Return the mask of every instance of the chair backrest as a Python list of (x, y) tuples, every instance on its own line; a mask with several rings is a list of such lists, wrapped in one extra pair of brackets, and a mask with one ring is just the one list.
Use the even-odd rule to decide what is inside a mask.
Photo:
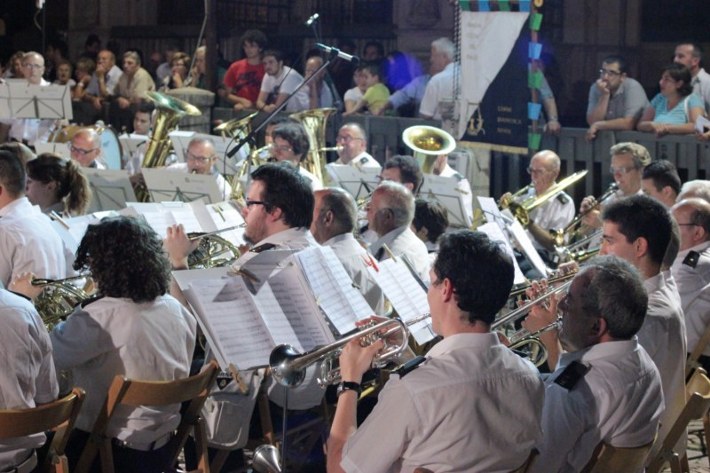
[(21, 437), (53, 430), (57, 431), (52, 441), (45, 463), (45, 470), (49, 464), (66, 463), (64, 452), (68, 438), (68, 433), (72, 430), (85, 396), (84, 390), (80, 388), (75, 388), (68, 395), (53, 402), (28, 409), (14, 410), (0, 410), (0, 440), (15, 437)]
[(685, 434), (687, 427), (691, 420), (702, 419), (710, 408), (710, 379), (705, 375), (703, 370), (697, 370), (689, 381), (686, 390), (690, 394), (685, 406), (662, 442), (662, 446), (650, 463), (647, 469), (649, 473), (659, 472), (665, 463), (678, 457), (675, 448), (682, 436)]
[(80, 458), (77, 471), (88, 470), (94, 459), (97, 451), (101, 449), (102, 467), (106, 472), (107, 465), (113, 462), (105, 432), (117, 407), (121, 405), (134, 406), (160, 406), (190, 402), (184, 410), (175, 436), (171, 439), (169, 448), (174, 462), (182, 448), (191, 429), (200, 422), (200, 411), (219, 370), (217, 362), (213, 360), (199, 373), (191, 377), (173, 381), (143, 381), (133, 380), (117, 375), (111, 385), (104, 405), (97, 418), (92, 431), (92, 438), (97, 440), (88, 442)]
[(702, 336), (693, 348), (686, 362), (686, 379), (693, 372), (701, 366), (698, 360), (705, 350), (710, 342), (710, 326), (709, 324)]
[(581, 472), (584, 473), (632, 472), (642, 470), (643, 467), (654, 442), (653, 441), (640, 447), (624, 448), (614, 447), (603, 442), (598, 445), (591, 459)]

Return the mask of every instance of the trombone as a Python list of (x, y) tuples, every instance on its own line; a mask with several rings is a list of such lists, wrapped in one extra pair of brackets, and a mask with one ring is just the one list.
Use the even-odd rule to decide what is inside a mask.
[(565, 237), (570, 236), (578, 232), (578, 228), (584, 217), (599, 207), (601, 203), (613, 195), (618, 189), (618, 184), (615, 182), (611, 183), (606, 192), (599, 197), (593, 205), (583, 212), (582, 212), (571, 222), (563, 229), (556, 230), (554, 237), (556, 246), (563, 247), (565, 243)]

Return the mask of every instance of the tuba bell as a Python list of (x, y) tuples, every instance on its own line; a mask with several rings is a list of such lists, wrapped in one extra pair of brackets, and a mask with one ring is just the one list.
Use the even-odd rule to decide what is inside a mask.
[(439, 156), (450, 154), (456, 147), (456, 141), (450, 134), (445, 131), (435, 127), (423, 125), (417, 125), (405, 129), (402, 134), (402, 139), (406, 146), (413, 150), (413, 155), (417, 160), (423, 173), (427, 174), (432, 173), (435, 162)]
[(301, 165), (323, 182), (326, 175), (325, 167), (326, 161), (325, 141), (326, 129), (328, 118), (337, 110), (334, 108), (322, 108), (320, 109), (312, 109), (292, 114), (289, 116), (299, 122), (304, 128), (307, 134), (309, 142), (309, 154)]

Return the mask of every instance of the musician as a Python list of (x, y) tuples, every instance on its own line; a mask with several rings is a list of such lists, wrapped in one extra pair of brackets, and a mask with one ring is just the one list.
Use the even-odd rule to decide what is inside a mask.
[(681, 181), (676, 168), (670, 161), (664, 160), (659, 160), (652, 162), (643, 168), (641, 186), (643, 193), (661, 202), (665, 207), (669, 208), (674, 205), (681, 188)]
[[(471, 186), (467, 178), (450, 166), (448, 162), (449, 155), (437, 155), (431, 170), (431, 174), (444, 177), (452, 177), (456, 179), (456, 186), (454, 190), (464, 196), (464, 205), (466, 214), (472, 221), (473, 217), (473, 202)], [(465, 154), (455, 151), (450, 154)]]
[[(551, 262), (551, 253), (554, 249), (554, 238), (550, 231), (564, 228), (574, 219), (574, 203), (571, 197), (564, 191), (560, 191), (552, 198), (529, 213), (530, 222), (527, 228), (528, 234), (536, 248), (546, 262)], [(527, 170), (532, 179), (528, 192), (519, 197), (516, 201), (520, 202), (540, 196), (554, 185), (560, 171), (560, 157), (551, 150), (542, 150), (534, 155)]]
[(70, 147), (70, 154), (72, 159), (79, 163), (82, 167), (86, 167), (98, 169), (106, 169), (106, 165), (102, 162), (102, 148), (99, 134), (92, 128), (82, 128), (75, 133), (71, 140)]
[[(619, 258), (607, 256), (593, 259), (576, 275), (566, 295), (559, 303), (563, 326), (546, 344), (561, 344), (566, 351), (555, 371), (546, 381), (542, 422), (543, 440), (537, 445), (540, 455), (533, 464), (532, 472), (548, 473), (582, 471), (600, 441), (616, 447), (639, 447), (653, 441), (656, 435), (659, 419), (664, 407), (660, 375), (651, 358), (635, 337), (644, 322), (648, 299), (639, 273), (632, 265)], [(530, 316), (525, 326), (530, 327), (530, 318), (544, 318), (543, 325), (557, 317), (558, 304), (553, 297), (549, 310), (538, 307), (539, 312)]]
[(26, 196), (33, 205), (38, 205), (44, 213), (56, 212), (60, 214), (77, 216), (85, 214), (91, 200), (91, 190), (86, 176), (82, 173), (78, 164), (73, 160), (68, 160), (53, 154), (45, 153), (30, 161), (26, 165), (27, 173)]
[(426, 245), (416, 236), (410, 227), (414, 217), (414, 197), (407, 187), (395, 182), (384, 181), (376, 188), (366, 209), (369, 229), (377, 233), (378, 239), (370, 245), (369, 251), (380, 261), (387, 259), (391, 257), (385, 249), (385, 244), (395, 257), (405, 255), (422, 281), (428, 281), (429, 259)]
[(343, 125), (340, 129), (336, 138), (336, 142), (339, 148), (338, 153), (338, 158), (334, 164), (349, 164), (356, 167), (374, 168), (381, 169), (380, 164), (367, 151), (367, 136), (362, 126), (355, 122), (351, 122)]
[[(113, 378), (118, 374), (138, 380), (169, 381), (188, 377), (195, 343), (197, 324), (193, 315), (168, 293), (170, 282), (170, 267), (157, 234), (142, 220), (121, 216), (102, 219), (98, 224), (90, 225), (78, 248), (74, 268), (90, 270), (101, 297), (81, 305), (63, 322), (56, 326), (50, 334), (57, 368), (71, 371), (74, 383), (86, 389), (86, 397), (67, 447), (67, 456), (73, 461), (78, 459), (104, 401)], [(113, 456), (117, 472), (160, 472), (168, 460), (165, 448), (180, 420), (179, 405), (161, 409), (141, 407), (116, 414), (107, 431), (112, 440)]]
[(583, 199), (580, 206), (580, 213), (588, 212), (583, 219), (583, 234), (601, 227), (601, 210), (615, 201), (633, 195), (642, 193), (641, 186), (642, 169), (652, 162), (649, 151), (640, 144), (628, 142), (614, 144), (610, 149), (611, 159), (610, 172), (619, 189), (601, 204), (601, 209), (593, 209), (598, 204), (593, 196), (588, 196)]
[(383, 181), (391, 181), (402, 184), (414, 194), (417, 194), (423, 180), (423, 175), (417, 160), (411, 156), (407, 155), (395, 155), (388, 159), (384, 164), (379, 178)]
[[(670, 209), (680, 229), (680, 251), (671, 269), (677, 284), (685, 319), (688, 351), (692, 352), (710, 324), (710, 203), (700, 198), (690, 198), (679, 202)], [(699, 360), (703, 368), (710, 368), (710, 347), (706, 347)]]
[(671, 239), (672, 225), (670, 213), (662, 204), (647, 196), (637, 195), (613, 202), (603, 211), (603, 234), (600, 254), (607, 254), (617, 256), (629, 262), (639, 270), (644, 281), (644, 286), (648, 294), (648, 309), (645, 321), (638, 333), (639, 342), (646, 349), (660, 372), (666, 408), (661, 418), (659, 437), (663, 439), (685, 404), (684, 381), (686, 349), (686, 332), (684, 318), (676, 283), (669, 271), (662, 271), (662, 263)]
[(680, 202), (681, 200), (693, 197), (697, 197), (703, 199), (708, 202), (710, 202), (710, 181), (706, 180), (694, 180), (685, 182), (682, 186), (676, 201)]
[(232, 193), (232, 188), (215, 166), (217, 159), (214, 143), (211, 139), (201, 136), (191, 139), (185, 152), (185, 162), (181, 163), (174, 163), (165, 168), (171, 171), (185, 172), (191, 174), (212, 175), (215, 179), (220, 192), (225, 201), (229, 199)]
[(460, 230), (443, 235), (439, 255), (430, 273), (431, 283), (428, 294), (433, 330), (445, 338), (429, 351), (425, 360), (413, 369), (392, 375), (379, 396), (377, 405), (360, 427), (356, 427), (356, 411), (359, 385), (374, 356), (382, 347), (381, 341), (363, 349), (357, 339), (346, 345), (340, 358), (342, 380), (336, 410), (327, 445), (327, 472), (374, 472), (395, 471), (410, 472), (419, 466), (434, 471), (469, 471), (508, 472), (522, 465), (533, 447), (541, 439), (540, 422), (544, 386), (532, 364), (505, 348), (489, 329), (495, 315), (506, 302), (513, 280), (513, 263), (500, 246), (481, 233)]
[(421, 198), (416, 198), (414, 217), (412, 223), (412, 229), (418, 238), (424, 242), (430, 255), (435, 255), (438, 251), (438, 241), (440, 237), (446, 230), (449, 225), (448, 216), (446, 209), (443, 205), (438, 202), (431, 201)]
[[(59, 392), (52, 353), (52, 348), (48, 333), (38, 313), (30, 301), (4, 289), (0, 289), (0, 355), (4, 361), (4, 366), (0, 373), (0, 409), (26, 409), (54, 401), (57, 397)], [(37, 434), (31, 436), (0, 441), (0, 471), (30, 471), (37, 460), (33, 449), (41, 446), (45, 440), (45, 434)]]
[(273, 142), (271, 146), (271, 152), (277, 161), (287, 161), (298, 169), (300, 174), (310, 181), (313, 190), (318, 190), (324, 188), (320, 179), (300, 164), (307, 158), (309, 151), (309, 143), (308, 136), (303, 126), (299, 123), (287, 121), (278, 125), (273, 129), (272, 134)]
[(314, 192), (315, 200), (313, 219), (310, 230), (317, 242), (322, 245), (331, 247), (355, 285), (376, 314), (384, 314), (384, 297), (381, 289), (370, 275), (367, 268), (372, 257), (355, 238), (353, 233), (356, 227), (357, 219), (357, 208), (353, 197), (343, 189), (330, 187)]
[(7, 150), (0, 150), (0, 283), (7, 287), (10, 281), (22, 272), (31, 272), (41, 278), (64, 278), (67, 274), (67, 259), (63, 242), (57, 233), (51, 229), (51, 220), (37, 207), (32, 205), (25, 195), (26, 183), (26, 173), (23, 165), (18, 156)]

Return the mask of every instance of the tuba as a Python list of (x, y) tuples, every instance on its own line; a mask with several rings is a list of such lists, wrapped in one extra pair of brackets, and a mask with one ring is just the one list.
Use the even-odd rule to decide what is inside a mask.
[(302, 165), (322, 182), (324, 182), (326, 158), (326, 154), (325, 139), (327, 122), (330, 115), (337, 111), (335, 108), (322, 108), (320, 109), (313, 109), (291, 114), (290, 117), (298, 121), (304, 128), (308, 136), (309, 144), (309, 153)]
[(201, 111), (196, 107), (188, 103), (173, 97), (157, 92), (146, 92), (147, 98), (154, 103), (158, 113), (155, 122), (152, 134), (142, 163), (142, 167), (147, 168), (159, 167), (164, 165), (169, 153), (171, 146), (168, 133), (176, 127), (183, 116), (197, 116), (201, 115)]
[(456, 147), (456, 141), (450, 134), (445, 131), (435, 127), (422, 125), (417, 125), (405, 129), (402, 134), (402, 141), (413, 151), (413, 155), (417, 160), (423, 173), (428, 174), (432, 173), (435, 162), (439, 156), (451, 153)]

